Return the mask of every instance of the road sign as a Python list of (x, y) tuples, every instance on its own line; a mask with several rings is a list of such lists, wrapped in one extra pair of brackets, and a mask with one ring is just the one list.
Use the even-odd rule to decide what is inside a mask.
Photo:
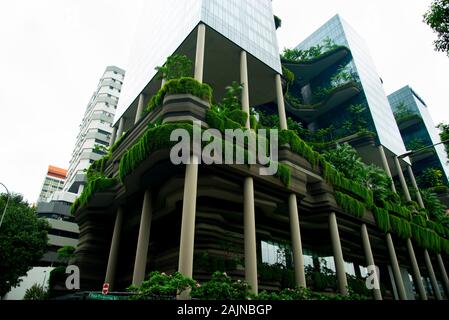
[(103, 286), (102, 293), (103, 295), (107, 295), (109, 292), (109, 283), (104, 283)]

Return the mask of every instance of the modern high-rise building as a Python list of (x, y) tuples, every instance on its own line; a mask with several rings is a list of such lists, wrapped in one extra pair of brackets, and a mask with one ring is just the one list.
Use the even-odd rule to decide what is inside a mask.
[[(305, 70), (305, 80), (300, 91), (303, 95), (309, 91), (314, 92), (319, 91), (328, 86), (335, 87), (340, 85), (342, 81), (337, 75), (343, 73), (350, 75), (353, 86), (343, 85), (340, 92), (336, 92), (334, 101), (338, 101), (321, 113), (317, 109), (315, 117), (307, 119), (312, 128), (316, 130), (332, 125), (336, 128), (345, 128), (345, 122), (354, 115), (348, 112), (348, 107), (355, 105), (361, 105), (367, 108), (364, 114), (366, 121), (365, 129), (371, 131), (375, 134), (376, 145), (383, 150), (374, 153), (372, 149), (361, 146), (357, 148), (360, 154), (365, 161), (386, 169), (394, 176), (398, 175), (395, 157), (403, 155), (406, 151), (403, 141), (399, 139), (400, 133), (383, 87), (382, 81), (377, 71), (367, 45), (362, 37), (339, 15), (336, 15), (299, 44), (296, 48), (300, 50), (306, 50), (316, 46), (323, 46), (328, 39), (335, 45), (341, 47), (341, 50), (337, 50), (331, 55), (316, 63), (309, 79)], [(409, 161), (406, 157), (405, 161), (400, 159), (402, 167), (409, 165)], [(359, 133), (353, 128), (349, 128), (348, 135)], [(388, 163), (388, 167), (385, 167), (385, 159)], [(350, 51), (345, 53), (345, 49)]]
[(125, 74), (125, 71), (115, 66), (108, 66), (100, 79), (96, 90), (93, 94), (88, 104), (81, 124), (80, 129), (72, 155), (67, 176), (67, 180), (64, 186), (64, 191), (78, 193), (80, 188), (86, 183), (85, 171), (93, 161), (100, 159), (105, 153), (105, 149), (109, 147), (111, 138), (113, 120), (115, 115)]
[[(422, 98), (409, 86), (405, 86), (388, 96), (389, 101), (396, 118), (403, 140), (408, 151), (417, 151), (422, 149), (422, 151), (411, 156), (415, 173), (418, 175), (428, 168), (434, 168), (440, 170), (443, 174), (443, 181), (448, 184), (449, 170), (448, 158), (444, 146), (441, 142), (439, 134), (434, 122), (431, 117), (428, 106)], [(429, 146), (436, 145), (432, 147)]]
[(62, 190), (66, 180), (67, 176), (67, 170), (63, 169), (53, 166), (49, 166), (46, 176), (44, 180), (40, 195), (39, 194), (38, 202), (47, 202), (53, 193), (57, 191)]
[[(439, 282), (443, 277), (435, 274), (433, 267), (438, 265), (442, 275), (448, 253), (421, 239), (420, 234), (431, 234), (437, 243), (446, 244), (446, 235), (430, 229), (433, 225), (422, 219), (410, 220), (417, 212), (398, 203), (375, 201), (372, 191), (345, 178), (292, 131), (282, 131), (281, 135), (286, 141), (279, 149), (279, 162), (284, 165), (275, 176), (259, 175), (262, 165), (198, 164), (194, 161), (179, 166), (170, 159), (171, 133), (176, 129), (194, 129), (189, 123), (193, 120), (221, 132), (230, 127), (249, 128), (256, 123), (258, 108), (264, 108), (279, 116), (278, 128), (288, 130), (284, 98), (287, 79), (283, 78), (271, 1), (267, 0), (191, 0), (185, 1), (162, 0), (151, 2), (142, 13), (143, 21), (139, 28), (111, 138), (115, 143), (114, 150), (90, 167), (94, 177), (72, 207), (74, 217), (80, 228), (80, 239), (74, 263), (80, 268), (82, 290), (97, 290), (107, 282), (112, 290), (122, 290), (132, 284), (139, 286), (150, 271), (177, 272), (204, 281), (218, 268), (237, 279), (245, 279), (255, 294), (262, 290), (276, 290), (286, 286), (308, 286), (316, 290), (331, 290), (346, 295), (351, 281), (361, 280), (367, 266), (379, 266), (382, 289), (367, 293), (377, 299), (415, 299), (412, 284), (417, 286), (420, 298), (428, 298), (422, 278), (431, 279), (435, 297), (441, 298)], [(389, 166), (393, 156), (400, 155), (405, 149), (379, 78), (362, 55), (353, 63), (363, 86), (327, 98), (326, 110), (338, 115), (332, 108), (365, 90), (364, 102), (368, 101), (373, 127), (378, 132), (371, 148), (373, 160)], [(194, 64), (190, 79), (162, 81), (155, 71), (172, 54), (187, 55)], [(241, 108), (230, 111), (211, 107), (211, 103), (223, 100), (226, 87), (235, 82), (242, 84)], [(313, 275), (334, 271), (334, 282), (322, 286), (321, 278), (313, 281)], [(333, 54), (319, 70), (324, 71), (335, 62)], [(394, 127), (384, 129), (397, 137), (388, 137), (382, 128), (391, 122)], [(352, 61), (351, 49), (346, 48), (341, 52)], [(189, 159), (195, 159), (200, 156), (194, 149)], [(250, 123), (248, 118), (252, 108), (256, 111)], [(309, 68), (303, 79), (317, 70)], [(205, 83), (214, 89), (212, 97)], [(143, 112), (149, 100), (152, 107)], [(225, 137), (230, 145), (236, 142)]]

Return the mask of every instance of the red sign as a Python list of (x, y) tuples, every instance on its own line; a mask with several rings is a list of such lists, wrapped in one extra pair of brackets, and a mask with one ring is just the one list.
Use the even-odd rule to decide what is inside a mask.
[(104, 283), (103, 287), (102, 292), (103, 295), (107, 295), (109, 292), (109, 283)]

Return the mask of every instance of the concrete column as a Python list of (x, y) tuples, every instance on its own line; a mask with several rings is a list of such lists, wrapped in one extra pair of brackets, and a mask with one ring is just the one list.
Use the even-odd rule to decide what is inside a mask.
[(439, 267), (443, 280), (446, 291), (447, 296), (449, 297), (449, 281), (448, 277), (441, 254), (437, 254), (437, 259)]
[(198, 174), (198, 156), (192, 155), (190, 160), (190, 164), (186, 164), (186, 169), (184, 187), (182, 218), (180, 242), (179, 261), (178, 269), (180, 273), (189, 278), (192, 278), (193, 272), (194, 241), (195, 231), (196, 205)]
[(312, 104), (312, 99), (313, 95), (312, 93), (311, 86), (312, 85), (308, 84), (301, 88), (301, 94), (305, 105), (306, 104)]
[(203, 82), (204, 66), (205, 44), (206, 31), (206, 27), (205, 25), (201, 23), (198, 27), (197, 34), (196, 52), (195, 65), (195, 69), (194, 78), (198, 81), (202, 83)]
[(257, 295), (258, 291), (257, 262), (256, 231), (255, 222), (254, 185), (252, 176), (244, 179), (244, 243), (245, 265), (245, 278), (247, 282), (251, 287), (251, 292)]
[(426, 266), (427, 267), (432, 286), (435, 296), (437, 300), (442, 300), (442, 298), (438, 284), (435, 274), (430, 257), (428, 252), (425, 248), (424, 253), (424, 255)]
[(423, 200), (417, 184), (413, 171), (411, 166), (408, 165), (407, 167), (410, 180), (411, 180), (413, 188), (416, 190), (416, 196), (419, 204), (421, 208), (425, 208)]
[(393, 243), (392, 238), (390, 233), (387, 233), (386, 237), (387, 245), (393, 272), (396, 285), (400, 301), (401, 300), (407, 300), (407, 297), (404, 284), (401, 273), (394, 246)]
[(117, 133), (117, 128), (114, 126), (112, 131), (110, 140), (109, 144), (110, 148), (115, 142)]
[(142, 210), (140, 222), (139, 232), (135, 259), (133, 277), (132, 284), (139, 287), (145, 279), (145, 275), (149, 243), (151, 226), (152, 218), (152, 210), (151, 193), (148, 189), (144, 195), (143, 205)]
[(78, 189), (78, 193), (77, 193), (79, 197), (81, 195), (84, 190), (84, 186), (85, 188), (84, 184), (80, 184)]
[(249, 92), (248, 70), (247, 59), (247, 55), (245, 51), (241, 51), (240, 62), (240, 77), (241, 85), (243, 86), (242, 95), (242, 110), (248, 114), (248, 120), (247, 118), (246, 128), (250, 129), (250, 118), (249, 120), (250, 113)]
[(344, 295), (348, 295), (348, 290), (347, 286), (348, 286), (343, 256), (340, 239), (336, 216), (337, 215), (333, 212), (329, 214), (329, 223), (331, 239), (333, 250), (337, 277), (339, 288), (340, 293)]
[(125, 121), (123, 117), (121, 118), (120, 118), (119, 122), (119, 126), (117, 131), (117, 135), (115, 139), (115, 143), (116, 142), (122, 137), (124, 129), (124, 123)]
[(382, 145), (378, 146), (380, 154), (382, 161), (382, 162), (384, 169), (388, 175), (392, 180), (392, 189), (396, 194), (396, 189), (394, 184), (393, 177), (391, 173), (385, 153), (385, 151)]
[[(366, 224), (362, 224), (361, 229), (362, 241), (366, 259), (367, 266), (376, 266), (374, 260), (371, 247), (370, 242), (369, 236)], [(374, 289), (373, 292), (375, 300), (382, 300), (382, 295), (380, 289)], [(376, 275), (376, 280), (380, 286), (380, 276), (381, 275), (377, 274), (377, 269), (375, 269)]]
[(134, 124), (135, 124), (141, 119), (144, 109), (145, 94), (143, 93), (142, 92), (139, 96), (138, 105), (135, 120)]
[(407, 201), (412, 201), (408, 187), (406, 183), (400, 162), (398, 157), (395, 157), (395, 163), (398, 173), (399, 178), (401, 185), (403, 191)]
[(166, 79), (164, 78), (162, 78), (161, 83), (161, 90), (163, 88), (166, 82)]
[(277, 73), (275, 77), (276, 93), (277, 99), (278, 111), (280, 122), (280, 126), (281, 130), (286, 130), (288, 129), (287, 125), (287, 121), (285, 107), (284, 97), (282, 87), (281, 76)]
[(296, 194), (291, 194), (289, 197), (289, 205), (290, 225), (291, 237), (293, 254), (293, 258), (295, 274), (295, 280), (297, 285), (301, 287), (305, 288), (307, 287), (306, 282), (304, 264), (304, 259), (303, 255), (301, 239), (299, 218), (298, 214), (297, 199)]
[(418, 265), (416, 257), (414, 251), (412, 243), (410, 238), (408, 239), (407, 240), (407, 247), (410, 257), (415, 284), (418, 292), (421, 298), (421, 300), (428, 300), (427, 296), (422, 280), (421, 274)]
[(115, 279), (117, 266), (120, 243), (121, 233), (123, 222), (123, 208), (119, 207), (117, 212), (116, 217), (113, 233), (110, 250), (105, 279), (105, 283), (109, 283), (110, 289), (112, 291), (114, 287), (114, 283)]

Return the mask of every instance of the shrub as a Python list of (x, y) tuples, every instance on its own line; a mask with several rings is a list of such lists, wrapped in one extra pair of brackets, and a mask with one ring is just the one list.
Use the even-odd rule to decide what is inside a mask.
[(379, 229), (386, 233), (390, 232), (391, 228), (390, 220), (390, 216), (387, 210), (376, 207), (373, 208), (373, 212), (378, 228), (379, 226)]
[(183, 55), (173, 55), (168, 57), (166, 63), (161, 68), (160, 66), (155, 68), (161, 75), (161, 77), (167, 80), (176, 79), (184, 77), (188, 77), (192, 75), (193, 71), (193, 64), (191, 60), (187, 56)]
[(184, 77), (182, 78), (169, 80), (165, 84), (150, 100), (147, 107), (147, 112), (151, 112), (156, 108), (161, 107), (164, 99), (166, 95), (183, 94), (190, 94), (208, 102), (211, 103), (212, 95), (212, 89), (209, 85), (201, 83), (192, 78)]
[(412, 234), (411, 230), (411, 226), (409, 222), (402, 218), (401, 218), (391, 215), (390, 217), (390, 221), (392, 229), (399, 237), (403, 239), (407, 239), (410, 238)]
[(34, 284), (34, 285), (27, 289), (24, 296), (23, 300), (43, 300), (47, 299), (48, 296), (46, 291), (43, 286), (38, 284)]
[(351, 214), (356, 217), (360, 218), (364, 218), (363, 217), (365, 213), (365, 206), (359, 201), (349, 196), (337, 191), (336, 193), (335, 191), (335, 198), (337, 202), (338, 205), (347, 213)]
[(196, 283), (194, 280), (188, 278), (177, 272), (172, 275), (168, 275), (164, 273), (156, 272), (151, 272), (148, 280), (144, 281), (140, 287), (136, 287), (132, 286), (128, 288), (128, 292), (136, 293), (131, 299), (138, 300), (172, 300), (176, 299), (177, 294), (195, 287)]
[(95, 193), (99, 192), (104, 191), (111, 188), (116, 185), (117, 181), (113, 178), (109, 178), (99, 177), (94, 180), (89, 182), (85, 188), (80, 196), (74, 202), (71, 207), (71, 213), (73, 214), (80, 208), (87, 204)]
[(202, 285), (199, 284), (194, 287), (191, 294), (192, 298), (203, 300), (246, 300), (250, 295), (250, 286), (245, 282), (240, 280), (234, 281), (225, 273), (219, 272), (215, 272), (212, 276), (211, 280), (202, 284)]

